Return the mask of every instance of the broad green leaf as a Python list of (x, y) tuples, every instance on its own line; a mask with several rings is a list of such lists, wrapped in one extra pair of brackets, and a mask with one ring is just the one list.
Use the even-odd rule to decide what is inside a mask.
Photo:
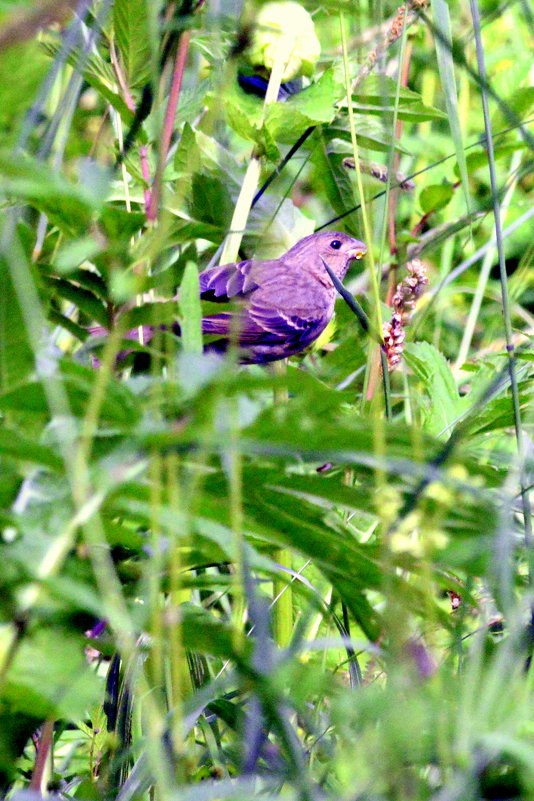
[(382, 74), (368, 76), (353, 97), (355, 109), (374, 114), (386, 114), (393, 115), (393, 106), (398, 94), (399, 100), (398, 118), (416, 122), (425, 120), (442, 119), (446, 116), (438, 109), (424, 104), (420, 94), (406, 87), (397, 87), (397, 81), (390, 77)]
[[(393, 135), (378, 121), (371, 117), (355, 113), (354, 117), (358, 146), (379, 152), (389, 152), (392, 146), (399, 153), (409, 153), (402, 144), (394, 139)], [(347, 118), (338, 117), (332, 125), (324, 126), (322, 132), (325, 138), (330, 141), (337, 139), (350, 143), (351, 139), (350, 129), (347, 124)], [(344, 155), (352, 155), (352, 147), (347, 147)]]
[[(319, 145), (313, 149), (311, 160), (317, 172), (317, 179), (327, 198), (332, 208), (336, 214), (343, 214), (355, 205), (353, 184), (347, 170), (343, 165), (344, 156), (329, 150), (324, 130), (314, 133), (319, 139)], [(350, 233), (357, 234), (359, 226), (358, 214), (354, 212), (344, 218), (344, 223)], [(344, 155), (348, 155), (348, 149)]]
[[(134, 425), (139, 415), (136, 400), (125, 383), (114, 379), (109, 380), (101, 409), (102, 419), (115, 425), (128, 428)], [(77, 416), (85, 415), (97, 373), (94, 370), (64, 358), (61, 364), (61, 370), (69, 402), (70, 411)], [(0, 395), (0, 409), (46, 415), (48, 411), (48, 403), (41, 383), (32, 380)]]
[[(429, 107), (419, 101), (417, 102), (399, 106), (397, 117), (400, 121), (419, 122), (445, 119), (446, 115), (439, 110)], [(368, 103), (356, 102), (353, 107), (356, 112), (360, 114), (370, 114), (388, 119), (388, 121), (393, 119), (394, 111), (392, 107), (388, 105), (375, 105)]]
[(52, 717), (69, 720), (75, 720), (85, 717), (88, 707), (97, 701), (102, 691), (102, 681), (88, 665), (82, 649), (80, 639), (66, 634), (63, 630), (41, 628), (30, 637), (26, 637), (17, 651), (9, 672), (4, 692), (4, 697), (18, 713), (34, 715), (43, 719)]
[(25, 437), (16, 431), (8, 429), (4, 427), (0, 427), (0, 454), (11, 457), (18, 460), (32, 462), (57, 470), (61, 468), (63, 464), (62, 460), (52, 448), (40, 444), (31, 439)]
[(292, 144), (310, 127), (332, 122), (337, 112), (335, 103), (343, 96), (344, 90), (343, 81), (337, 70), (329, 69), (314, 83), (297, 94), (291, 97), (285, 103), (277, 102), (269, 105), (266, 112), (266, 124), (276, 142)]
[[(174, 161), (179, 176), (174, 197), (169, 198), (169, 209), (183, 219), (187, 214), (188, 220), (176, 223), (180, 238), (183, 242), (186, 235), (207, 238), (219, 244), (231, 221), (231, 213), (238, 198), (245, 169), (229, 151), (212, 138), (186, 124)], [(244, 240), (246, 247), (254, 251), (261, 236), (261, 252), (257, 255), (263, 258), (277, 257), (291, 247), (296, 241), (313, 232), (314, 221), (305, 216), (288, 198), (282, 201), (275, 195), (265, 194), (251, 211)], [(221, 210), (229, 217), (220, 219), (221, 228), (217, 230), (213, 225), (213, 211), (217, 191)], [(211, 194), (208, 208), (199, 205), (194, 201), (207, 191)], [(201, 187), (207, 177), (211, 179), (206, 190)], [(195, 195), (193, 191), (195, 185), (199, 194)], [(228, 195), (231, 200), (231, 207), (228, 201)], [(182, 210), (185, 203), (186, 213)]]
[(386, 75), (382, 74), (378, 75), (374, 74), (370, 74), (358, 87), (353, 96), (359, 102), (370, 103), (374, 105), (378, 105), (382, 104), (384, 100), (394, 100), (398, 94), (400, 103), (406, 105), (419, 102), (421, 98), (420, 94), (406, 87), (401, 86), (397, 89), (397, 81)]
[[(31, 105), (42, 82), (44, 73), (49, 67), (49, 61), (37, 41), (31, 40), (12, 47), (4, 48), (0, 54), (0, 130), (3, 136), (3, 146), (8, 145), (8, 140), (13, 140), (17, 132), (17, 122)], [(12, 80), (15, 75), (17, 80)]]
[(46, 214), (52, 222), (68, 235), (85, 233), (94, 214), (104, 200), (80, 184), (74, 184), (68, 181), (60, 174), (55, 172), (47, 165), (25, 154), (19, 153), (15, 159), (11, 152), (0, 151), (0, 174), (3, 192), (8, 196), (25, 202)]
[(66, 274), (71, 272), (77, 268), (83, 261), (92, 259), (95, 256), (102, 250), (102, 246), (91, 236), (85, 236), (71, 242), (66, 243), (58, 252), (55, 261), (55, 265), (60, 273)]
[(454, 194), (454, 187), (449, 183), (426, 186), (421, 192), (419, 196), (419, 202), (424, 213), (428, 213), (433, 211), (437, 211), (445, 207), (450, 201)]

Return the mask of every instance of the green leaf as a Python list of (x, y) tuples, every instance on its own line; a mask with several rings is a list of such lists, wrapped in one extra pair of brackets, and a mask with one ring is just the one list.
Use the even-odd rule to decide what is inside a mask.
[(92, 321), (97, 321), (100, 325), (107, 326), (109, 322), (109, 318), (104, 304), (90, 291), (80, 287), (64, 279), (44, 278), (44, 282), (51, 293), (55, 296), (68, 300), (72, 303)]
[[(417, 102), (404, 105), (400, 104), (398, 109), (397, 118), (402, 121), (418, 122), (446, 119), (446, 115), (440, 110), (427, 106), (420, 101)], [(367, 103), (355, 102), (353, 105), (355, 111), (361, 114), (369, 114), (376, 115), (389, 119), (393, 119), (394, 113), (394, 109), (388, 105), (374, 105)]]
[[(245, 169), (232, 154), (212, 138), (186, 124), (174, 161), (178, 176), (175, 196), (169, 199), (169, 207), (181, 220), (175, 224), (181, 242), (193, 237), (204, 238), (219, 244), (231, 221), (231, 216), (239, 195)], [(262, 249), (258, 255), (263, 258), (277, 257), (303, 237), (313, 232), (314, 221), (305, 216), (288, 198), (281, 202), (278, 196), (265, 194), (251, 211), (244, 240), (246, 247), (253, 251), (260, 237)], [(216, 229), (213, 224), (213, 211), (217, 193), (220, 207), (218, 220), (220, 227)], [(207, 192), (209, 196), (209, 206), (200, 205), (199, 201)], [(204, 190), (201, 186), (207, 178), (211, 179)], [(174, 204), (177, 199), (180, 205), (175, 209)]]
[(69, 182), (60, 174), (54, 171), (47, 165), (25, 154), (19, 153), (15, 159), (10, 151), (0, 151), (0, 173), (3, 192), (7, 195), (24, 201), (47, 215), (52, 222), (68, 235), (78, 235), (86, 232), (94, 213), (100, 206), (103, 199), (80, 184), (76, 185)]
[[(43, 52), (39, 43), (35, 40), (2, 49), (0, 55), (0, 129), (2, 133), (4, 146), (8, 144), (7, 139), (14, 140), (18, 127), (16, 123), (17, 119), (27, 112), (42, 82), (44, 73), (49, 67), (49, 60)], [(17, 80), (12, 80), (15, 75)]]
[(328, 70), (313, 84), (284, 102), (270, 104), (266, 111), (266, 125), (276, 142), (292, 144), (308, 127), (332, 122), (337, 112), (335, 103), (343, 96), (344, 91), (343, 80), (338, 70), (332, 68)]
[(0, 259), (0, 392), (5, 390), (22, 381), (26, 378), (34, 366), (34, 357), (27, 337), (25, 324), (21, 313), (17, 297), (11, 280), (9, 268), (4, 259)]
[[(135, 397), (125, 383), (112, 379), (108, 382), (101, 410), (101, 418), (107, 422), (126, 428), (134, 426), (140, 415)], [(86, 412), (88, 403), (92, 393), (96, 375), (94, 370), (64, 358), (61, 364), (61, 370), (71, 412), (77, 416), (83, 416)], [(0, 395), (0, 409), (48, 415), (48, 403), (41, 383), (33, 380)]]
[(425, 427), (431, 434), (438, 435), (448, 429), (446, 436), (450, 435), (450, 428), (469, 406), (469, 398), (460, 398), (450, 366), (443, 355), (431, 344), (424, 342), (408, 344), (405, 349), (404, 356), (408, 365), (422, 382), (427, 396), (427, 414)]
[(149, 26), (151, 13), (148, 0), (115, 0), (113, 7), (113, 19), (115, 36), (123, 58), (126, 74), (126, 81), (129, 88), (142, 85), (149, 81), (151, 61), (150, 32)]
[[(335, 213), (343, 214), (355, 205), (353, 184), (347, 170), (343, 165), (344, 155), (329, 151), (326, 138), (326, 132), (324, 128), (313, 135), (319, 139), (319, 145), (313, 150), (311, 160), (317, 172), (317, 179)], [(344, 223), (348, 228), (348, 232), (357, 233), (359, 228), (359, 221), (358, 214), (354, 212), (344, 217)]]
[(63, 464), (62, 460), (53, 449), (35, 442), (31, 439), (25, 437), (14, 430), (0, 427), (0, 453), (7, 456), (23, 461), (33, 462), (57, 470), (61, 468)]
[(83, 261), (90, 260), (102, 250), (102, 246), (93, 236), (84, 236), (76, 240), (67, 243), (58, 251), (55, 261), (55, 265), (60, 272), (65, 274), (71, 272), (79, 266)]
[(199, 279), (197, 266), (192, 262), (188, 262), (185, 269), (179, 292), (179, 305), (181, 317), (181, 332), (183, 347), (186, 352), (195, 353), (201, 353), (203, 348), (202, 331), (202, 323)]
[(97, 701), (102, 690), (102, 681), (87, 664), (79, 638), (67, 634), (62, 629), (55, 630), (40, 628), (30, 638), (26, 637), (17, 651), (9, 673), (4, 693), (5, 698), (17, 712), (37, 716), (43, 719), (50, 717), (71, 720), (83, 719), (89, 706)]
[(448, 183), (432, 185), (422, 190), (419, 196), (419, 201), (422, 210), (425, 214), (433, 211), (437, 211), (445, 207), (450, 201), (454, 194), (454, 187)]
[(421, 95), (418, 93), (406, 87), (401, 86), (398, 91), (396, 80), (384, 74), (370, 74), (358, 87), (353, 96), (358, 102), (369, 103), (376, 105), (385, 104), (384, 100), (394, 101), (399, 93), (399, 100), (402, 105), (416, 104), (421, 101)]
[[(408, 153), (405, 147), (400, 144), (389, 131), (385, 130), (382, 124), (372, 118), (359, 114), (355, 114), (354, 118), (358, 144), (364, 148), (379, 152), (389, 152), (392, 146), (399, 153)], [(338, 117), (332, 125), (325, 126), (322, 131), (324, 137), (330, 141), (339, 139), (350, 144), (351, 136), (347, 118)], [(345, 155), (352, 155), (352, 149), (348, 146), (344, 151)]]
[[(67, 62), (82, 74), (84, 78), (91, 87), (120, 114), (121, 119), (128, 125), (133, 121), (133, 111), (129, 109), (122, 96), (117, 89), (117, 81), (110, 64), (104, 61), (98, 52), (94, 52), (89, 55), (74, 51), (68, 56)], [(53, 57), (57, 56), (61, 49), (59, 45), (54, 42), (44, 42), (42, 46), (44, 51)], [(144, 136), (144, 132), (140, 131), (140, 136)]]

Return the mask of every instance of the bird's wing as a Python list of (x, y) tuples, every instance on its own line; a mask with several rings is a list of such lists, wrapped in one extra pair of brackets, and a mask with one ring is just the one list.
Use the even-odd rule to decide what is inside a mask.
[(229, 337), (234, 335), (239, 343), (244, 346), (273, 343), (283, 341), (289, 344), (314, 339), (325, 327), (332, 315), (323, 304), (311, 303), (306, 306), (293, 295), (292, 301), (279, 288), (269, 292), (265, 287), (251, 295), (247, 306), (235, 314), (227, 313), (206, 316), (203, 321), (203, 333)]
[(225, 302), (234, 297), (247, 294), (256, 289), (260, 286), (255, 279), (255, 274), (260, 267), (269, 270), (269, 263), (255, 260), (246, 260), (241, 262), (228, 264), (206, 270), (200, 274), (200, 292), (202, 299), (218, 302)]

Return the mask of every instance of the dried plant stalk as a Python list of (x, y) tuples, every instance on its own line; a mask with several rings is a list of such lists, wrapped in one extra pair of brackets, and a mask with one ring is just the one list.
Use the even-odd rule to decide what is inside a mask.
[(403, 351), (406, 334), (405, 330), (413, 314), (416, 302), (423, 292), (424, 286), (428, 284), (428, 279), (426, 267), (422, 261), (416, 258), (407, 263), (408, 274), (398, 285), (392, 299), (393, 314), (391, 320), (383, 325), (384, 347), (386, 353), (389, 371), (392, 371), (400, 363)]

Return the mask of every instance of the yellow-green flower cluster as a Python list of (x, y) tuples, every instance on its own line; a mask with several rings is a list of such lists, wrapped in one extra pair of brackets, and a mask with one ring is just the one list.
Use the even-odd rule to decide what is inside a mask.
[(316, 34), (313, 21), (310, 15), (299, 3), (288, 0), (287, 2), (270, 2), (263, 5), (256, 19), (251, 45), (248, 54), (248, 58), (253, 67), (262, 67), (271, 72), (276, 61), (281, 58), (284, 63), (282, 78), (283, 83), (299, 76), (311, 76), (320, 54), (320, 44)]

